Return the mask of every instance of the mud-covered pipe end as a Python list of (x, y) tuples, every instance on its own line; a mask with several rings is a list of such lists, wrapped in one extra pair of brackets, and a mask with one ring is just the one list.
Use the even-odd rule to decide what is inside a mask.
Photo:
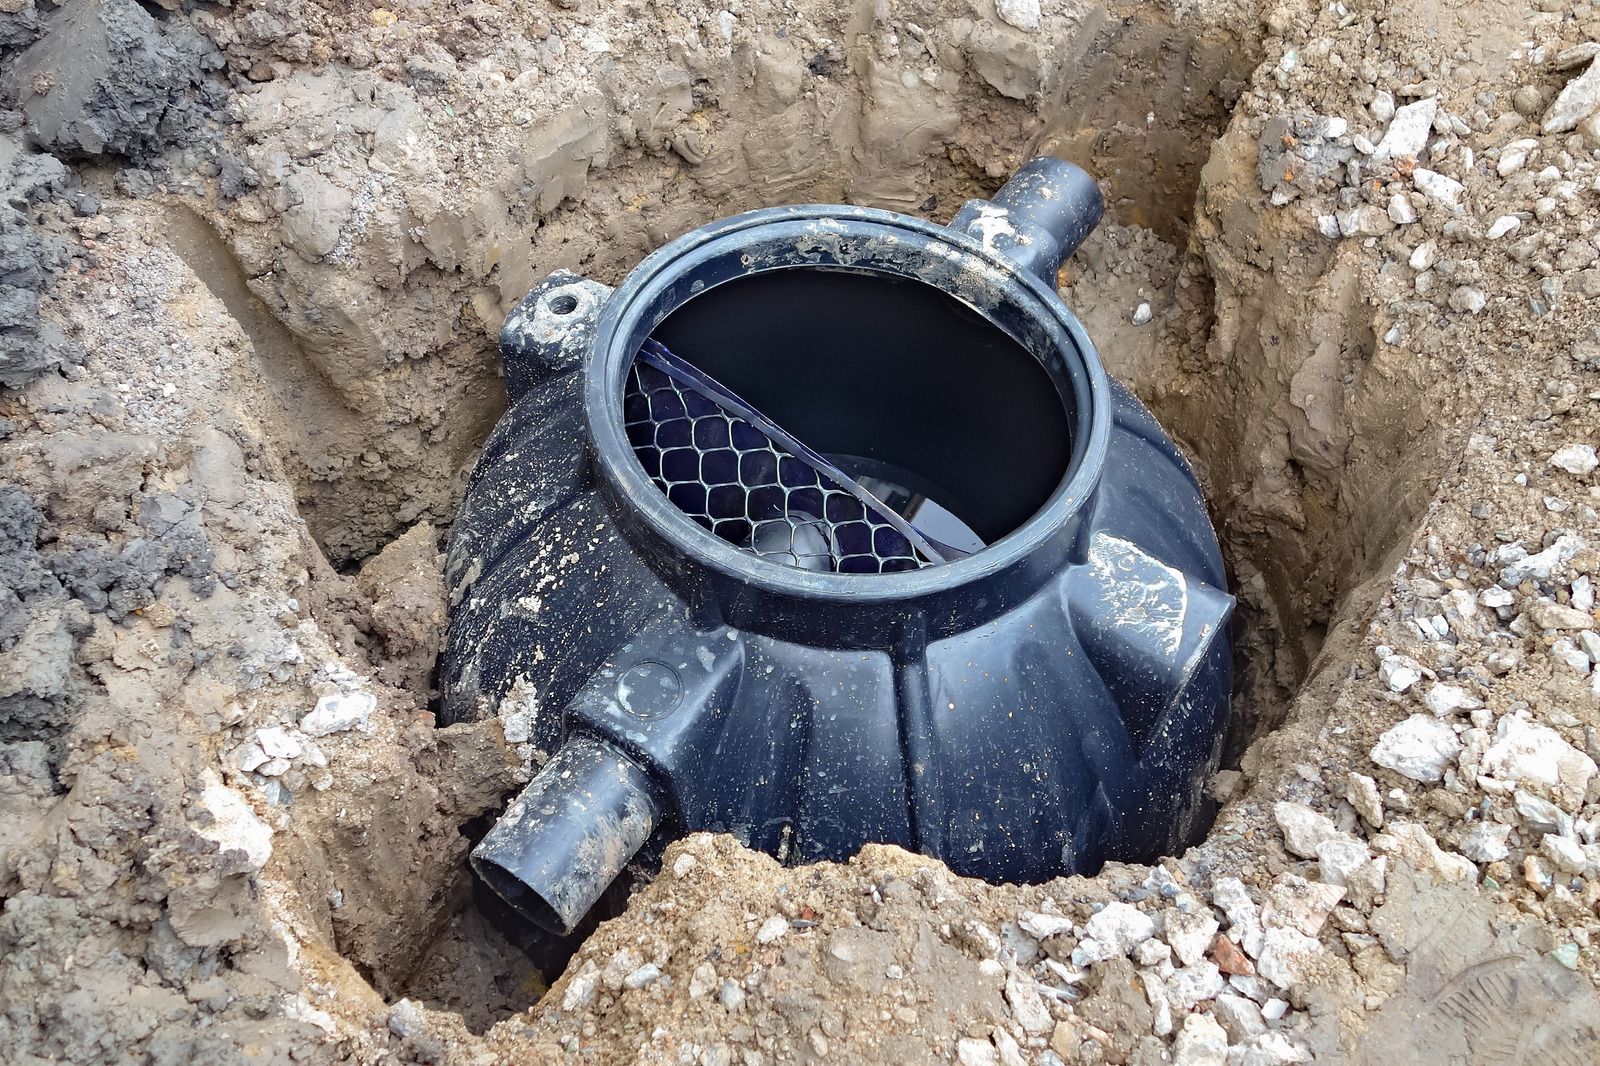
[(586, 734), (569, 739), (514, 801), (470, 855), (474, 871), (502, 899), (541, 928), (558, 935), (570, 934), (648, 838), (661, 820), (660, 793), (649, 773), (605, 742)]
[(968, 200), (949, 226), (967, 233), (993, 250), (1007, 256), (1053, 286), (1062, 262), (1079, 247), (1104, 216), (1104, 199), (1095, 179), (1079, 166), (1054, 157), (1040, 156), (1025, 162), (991, 200)]

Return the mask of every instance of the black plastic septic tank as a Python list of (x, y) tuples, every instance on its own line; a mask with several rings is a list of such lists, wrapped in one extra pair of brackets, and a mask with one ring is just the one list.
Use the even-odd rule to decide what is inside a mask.
[(992, 201), (969, 201), (948, 228), (886, 211), (835, 205), (756, 210), (691, 231), (648, 257), (615, 290), (565, 272), (548, 277), (508, 317), (501, 340), (512, 404), (483, 450), (452, 535), (447, 574), (452, 612), (442, 676), (447, 721), (497, 714), (531, 729), (537, 773), (472, 855), (478, 875), (522, 912), (552, 932), (569, 931), (634, 854), (690, 830), (726, 831), (789, 862), (847, 858), (865, 842), (892, 842), (942, 859), (961, 875), (1027, 882), (1180, 851), (1205, 827), (1203, 789), (1229, 714), (1229, 611), (1222, 560), (1193, 472), (1147, 411), (1103, 370), (1092, 343), (1055, 291), (1056, 270), (1099, 220), (1103, 204), (1093, 179), (1069, 163), (1042, 157), (1026, 164)]

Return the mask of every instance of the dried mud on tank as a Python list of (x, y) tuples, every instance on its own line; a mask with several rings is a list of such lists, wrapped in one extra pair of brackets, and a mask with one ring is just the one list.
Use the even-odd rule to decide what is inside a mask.
[[(1591, 1062), (1600, 1057), (1600, 687), (1600, 517), (1600, 11), (1587, 1), (1124, 5), (930, 0), (875, 5), (528, 2), (354, 6), (271, 0), (224, 7), (112, 0), (0, 3), (0, 923), (0, 1043), (15, 1062), (905, 1062), (1022, 1063)], [(528, 776), (526, 691), (481, 725), (438, 728), (429, 710), (432, 667), (446, 610), (438, 551), (474, 455), (505, 401), (492, 339), (510, 305), (555, 268), (614, 284), (645, 252), (690, 227), (750, 207), (802, 201), (863, 203), (944, 219), (1039, 150), (1070, 157), (1102, 178), (1108, 221), (1061, 273), (1062, 290), (1108, 362), (1186, 446), (1203, 476), (1243, 610), (1237, 759), (1211, 783), (1224, 808), (1205, 844), (1162, 863), (1032, 886), (986, 886), (894, 849), (871, 847), (847, 864), (786, 868), (723, 837), (695, 837), (669, 849), (662, 872), (584, 942), (551, 987), (475, 903), (465, 836)]]

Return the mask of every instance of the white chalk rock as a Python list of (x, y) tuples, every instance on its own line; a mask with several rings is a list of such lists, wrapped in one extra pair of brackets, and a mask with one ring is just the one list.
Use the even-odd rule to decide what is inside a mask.
[(1508, 825), (1478, 820), (1460, 837), (1460, 852), (1474, 862), (1489, 863), (1505, 859), (1509, 854), (1508, 839), (1512, 828)]
[(1292, 854), (1301, 858), (1315, 858), (1322, 843), (1343, 835), (1329, 818), (1301, 804), (1281, 800), (1274, 805), (1274, 817), (1280, 829), (1284, 834), (1287, 850)]
[(1174, 1046), (1173, 1055), (1174, 1066), (1226, 1066), (1228, 1057), (1228, 1041), (1226, 1031), (1209, 1014), (1192, 1013), (1186, 1016)]
[(206, 769), (201, 772), (200, 803), (209, 814), (209, 821), (196, 827), (200, 835), (217, 843), (222, 851), (238, 850), (244, 853), (252, 869), (260, 870), (271, 857), (273, 829), (259, 818), (241, 793), (223, 784), (214, 770)]
[(1559, 449), (1551, 456), (1549, 463), (1568, 473), (1579, 476), (1589, 475), (1600, 465), (1600, 460), (1594, 446), (1585, 444), (1572, 444)]
[(1600, 110), (1600, 57), (1591, 62), (1588, 68), (1583, 74), (1569, 82), (1553, 102), (1543, 118), (1542, 131), (1546, 134), (1565, 132), (1576, 128), (1580, 122)]
[(1580, 552), (1587, 548), (1587, 542), (1574, 534), (1562, 534), (1550, 546), (1535, 554), (1528, 554), (1519, 548), (1520, 556), (1512, 554), (1509, 550), (1510, 546), (1501, 550), (1500, 559), (1509, 563), (1501, 571), (1501, 584), (1510, 589), (1527, 580), (1548, 581), (1557, 568), (1564, 565)]
[(368, 729), (372, 712), (376, 706), (376, 697), (370, 693), (357, 691), (352, 693), (332, 693), (321, 697), (311, 712), (301, 719), (299, 726), (302, 731), (313, 737), (321, 737), (334, 733)]
[(1401, 655), (1387, 655), (1381, 661), (1379, 667), (1379, 679), (1391, 690), (1397, 693), (1405, 692), (1424, 676), (1422, 667), (1415, 659)]
[(1505, 715), (1499, 719), (1495, 741), (1483, 755), (1482, 774), (1502, 782), (1520, 786), (1536, 794), (1544, 794), (1570, 810), (1581, 802), (1597, 769), (1595, 762), (1586, 754), (1578, 750), (1547, 726), (1529, 721), (1517, 715)]
[(1483, 701), (1467, 690), (1461, 687), (1444, 683), (1437, 683), (1432, 686), (1423, 699), (1424, 704), (1435, 716), (1444, 717), (1459, 711), (1476, 709), (1483, 706)]
[[(1155, 924), (1152, 918), (1126, 903), (1114, 901), (1090, 918), (1085, 925), (1086, 938), (1074, 953), (1073, 962), (1078, 965), (1124, 956), (1134, 947), (1154, 935)], [(1081, 952), (1085, 961), (1078, 960)]]
[(1397, 109), (1388, 129), (1376, 147), (1374, 158), (1381, 160), (1410, 157), (1414, 158), (1423, 150), (1432, 129), (1438, 105), (1437, 97), (1428, 97)]
[(1174, 908), (1166, 912), (1164, 920), (1164, 937), (1182, 966), (1191, 966), (1201, 961), (1219, 929), (1219, 924), (1208, 908), (1186, 913)]
[(1462, 183), (1437, 172), (1417, 166), (1412, 173), (1413, 185), (1430, 201), (1440, 204), (1453, 212), (1459, 212), (1461, 208), (1460, 198), (1466, 187)]
[(1461, 745), (1453, 729), (1447, 724), (1431, 716), (1418, 714), (1410, 717), (1383, 734), (1369, 754), (1373, 762), (1418, 782), (1431, 783), (1441, 780), (1445, 770), (1461, 752)]
[(1004, 22), (1014, 27), (1027, 31), (1033, 31), (1039, 29), (1041, 14), (1041, 6), (1039, 0), (997, 0), (996, 7), (998, 16)]

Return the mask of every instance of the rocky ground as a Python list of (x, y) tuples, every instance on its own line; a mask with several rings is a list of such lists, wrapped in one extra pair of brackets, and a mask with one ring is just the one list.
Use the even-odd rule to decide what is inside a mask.
[[(0, 0), (0, 1043), (16, 1062), (907, 1062), (1019, 1063), (1592, 1062), (1600, 1058), (1600, 620), (1600, 410), (1600, 7), (1570, 0), (1255, 5), (1241, 0), (1147, 4), (948, 0), (860, 5), (672, 0), (374, 4)], [(1107, 359), (1186, 445), (1203, 473), (1241, 602), (1239, 721), (1212, 834), (1183, 857), (1035, 886), (984, 886), (892, 848), (869, 848), (847, 864), (784, 868), (721, 837), (693, 837), (669, 850), (661, 873), (584, 942), (551, 987), (474, 902), (464, 836), (526, 775), (499, 722), (436, 728), (428, 688), (445, 613), (438, 553), (473, 454), (505, 402), (491, 339), (510, 303), (558, 266), (614, 284), (645, 251), (699, 222), (764, 203), (846, 200), (945, 218), (1038, 150), (1078, 160), (1103, 180), (1109, 221), (1063, 271), (1062, 288)]]

